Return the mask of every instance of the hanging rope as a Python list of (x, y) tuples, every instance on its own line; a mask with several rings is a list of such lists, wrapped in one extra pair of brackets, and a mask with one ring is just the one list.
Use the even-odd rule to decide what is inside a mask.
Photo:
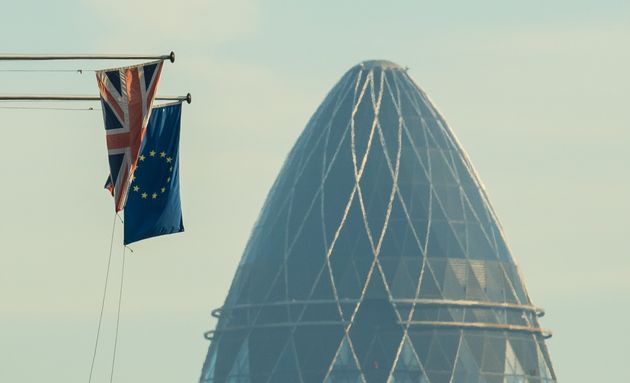
[(105, 303), (109, 277), (111, 262), (114, 236), (116, 224), (117, 213), (115, 213), (113, 221), (112, 228), (109, 253), (106, 272), (102, 300), (95, 341), (93, 355), (91, 363), (90, 372), (89, 376), (88, 383), (91, 383), (95, 361), (97, 353), (101, 327), (103, 316)]
[(119, 299), (118, 300), (117, 317), (115, 331), (114, 347), (113, 352), (111, 369), (110, 374), (110, 383), (114, 382), (113, 381), (115, 364), (118, 338), (121, 307), (122, 298), (123, 294), (125, 263), (125, 259), (126, 245), (123, 249), (122, 260), (122, 267), (120, 281)]

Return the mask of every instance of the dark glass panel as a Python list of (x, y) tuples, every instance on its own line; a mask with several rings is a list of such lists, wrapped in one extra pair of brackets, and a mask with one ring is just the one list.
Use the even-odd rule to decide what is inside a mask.
[(250, 369), (252, 377), (252, 382), (264, 382), (268, 379), (282, 352), (285, 348), (289, 339), (291, 329), (288, 327), (281, 327), (279, 328), (257, 328), (253, 330), (249, 337), (249, 347)]
[(428, 299), (437, 298), (441, 298), (442, 294), (440, 289), (431, 271), (426, 269), (422, 277), (420, 289), (420, 297)]
[[(340, 298), (358, 298), (366, 280), (367, 274), (374, 259), (373, 250), (367, 237), (362, 214), (356, 195), (351, 207), (342, 230), (331, 255), (330, 259), (337, 289)], [(343, 278), (348, 271), (349, 266), (355, 272), (357, 284), (352, 283), (352, 279), (347, 283)]]
[(305, 222), (301, 233), (299, 239), (291, 249), (287, 262), (288, 266), (289, 298), (298, 300), (308, 298), (313, 290), (314, 284), (318, 276), (324, 268), (326, 251), (320, 239), (321, 235), (319, 216), (316, 211), (311, 211)]
[(215, 369), (214, 378), (219, 381), (223, 381), (231, 370), (237, 355), (241, 348), (243, 342), (247, 342), (246, 336), (248, 332), (244, 331), (231, 331), (227, 332), (220, 332), (216, 334), (214, 342), (218, 342), (217, 349), (217, 357), (215, 365)]
[(292, 341), (291, 340), (287, 343), (286, 347), (282, 353), (273, 369), (273, 373), (270, 382), (276, 382), (280, 383), (289, 382), (299, 382), (300, 380), (296, 357), (295, 349)]
[(495, 335), (489, 335), (485, 337), (484, 344), (482, 368), (483, 372), (503, 373), (505, 364), (505, 337), (502, 335), (499, 336)]
[(328, 322), (339, 322), (341, 325), (341, 319), (338, 307), (335, 303), (318, 304), (312, 303), (314, 304), (308, 304), (300, 321), (303, 322), (315, 322), (319, 321)]
[(300, 369), (305, 383), (318, 383), (322, 381), (330, 365), (343, 337), (343, 326), (301, 326), (296, 329), (294, 336), (295, 345), (297, 353)]
[(383, 374), (387, 374), (390, 370), (397, 350), (402, 338), (402, 328), (391, 304), (385, 299), (366, 299), (360, 306), (350, 331), (350, 337), (364, 372), (368, 381), (380, 381)]

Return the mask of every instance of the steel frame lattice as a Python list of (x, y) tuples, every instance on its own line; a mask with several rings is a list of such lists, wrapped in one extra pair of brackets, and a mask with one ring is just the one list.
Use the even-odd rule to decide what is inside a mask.
[(368, 61), (351, 68), (331, 91), (308, 124), (289, 155), (271, 191), (251, 235), (224, 306), (212, 313), (220, 319), (215, 329), (205, 334), (211, 341), (200, 382), (428, 382), (433, 383), (556, 382), (544, 339), (551, 335), (537, 323), (543, 311), (533, 306), (486, 193), (460, 144), (430, 101), (400, 66), (386, 61)]

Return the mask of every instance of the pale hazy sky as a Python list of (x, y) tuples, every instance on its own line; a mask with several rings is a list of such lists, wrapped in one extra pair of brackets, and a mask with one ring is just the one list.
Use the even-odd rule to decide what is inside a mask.
[[(164, 65), (160, 95), (193, 94), (193, 104), (184, 106), (181, 145), (181, 182), (186, 233), (137, 243), (127, 262), (115, 382), (197, 382), (209, 343), (201, 335), (215, 325), (209, 311), (222, 304), (250, 231), (270, 187), (295, 139), (327, 92), (348, 68), (364, 59), (385, 58), (409, 67), (411, 76), (431, 96), (470, 155), (504, 227), (534, 303), (547, 309), (541, 324), (555, 332), (548, 344), (560, 382), (630, 382), (627, 365), (630, 306), (630, 202), (629, 150), (630, 138), (630, 2), (625, 0), (487, 1), (342, 1), (164, 1), (29, 0), (6, 2), (0, 14), (0, 51), (42, 53), (78, 52), (177, 53), (177, 63)], [(0, 382), (87, 382), (109, 244), (113, 203), (101, 186), (108, 171), (101, 113), (97, 111), (0, 110), (3, 144), (0, 153), (1, 199), (0, 240)], [(97, 93), (95, 74), (10, 72), (5, 69), (88, 69), (119, 66), (121, 62), (70, 62), (62, 63), (0, 63), (0, 93)], [(114, 314), (122, 246), (116, 246), (110, 292), (94, 383), (109, 381)], [(98, 104), (61, 104), (65, 107), (98, 106)]]

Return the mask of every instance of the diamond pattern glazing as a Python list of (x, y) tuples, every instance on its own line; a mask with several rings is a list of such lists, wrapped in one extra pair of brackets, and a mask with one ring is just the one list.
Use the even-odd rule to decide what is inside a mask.
[(532, 304), (494, 212), (466, 154), (440, 114), (403, 68), (386, 61), (366, 61), (349, 70), (323, 101), (294, 146), (270, 192), (246, 248), (223, 307), (215, 313), (220, 317), (216, 329), (207, 333), (211, 343), (200, 381), (204, 383), (233, 382), (376, 382), (469, 383), (528, 382), (547, 383), (556, 381), (544, 340), (549, 334), (540, 328), (537, 317), (543, 313)]

